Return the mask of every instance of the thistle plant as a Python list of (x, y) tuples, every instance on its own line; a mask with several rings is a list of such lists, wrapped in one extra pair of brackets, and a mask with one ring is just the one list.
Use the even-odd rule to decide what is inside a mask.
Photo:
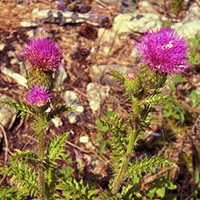
[(65, 111), (69, 111), (70, 109), (64, 105), (62, 106), (57, 106), (49, 112), (46, 112), (47, 108), (49, 108), (50, 102), (52, 95), (51, 93), (54, 85), (54, 81), (53, 74), (57, 72), (60, 65), (63, 57), (58, 48), (50, 39), (46, 38), (40, 38), (36, 40), (35, 38), (31, 38), (29, 42), (25, 45), (24, 49), (20, 54), (21, 57), (25, 59), (28, 63), (29, 67), (27, 71), (27, 80), (28, 90), (25, 103), (17, 103), (4, 100), (2, 102), (14, 107), (17, 111), (21, 111), (22, 114), (26, 114), (34, 120), (34, 130), (38, 138), (38, 155), (33, 156), (29, 154), (30, 158), (35, 160), (35, 166), (38, 170), (38, 181), (36, 180), (34, 181), (39, 183), (39, 190), (30, 190), (35, 194), (42, 200), (47, 199), (48, 191), (46, 187), (45, 174), (47, 170), (50, 166), (47, 163), (51, 162), (50, 157), (52, 155), (45, 155), (45, 148), (46, 150), (45, 141), (46, 129), (50, 120), (58, 114)]
[[(115, 195), (119, 192), (120, 187), (125, 179), (131, 176), (132, 178), (137, 174), (135, 166), (130, 160), (132, 152), (137, 141), (141, 136), (146, 128), (149, 128), (149, 122), (147, 119), (150, 113), (157, 111), (155, 105), (169, 102), (167, 95), (162, 94), (161, 90), (164, 85), (168, 75), (174, 75), (178, 73), (182, 73), (185, 68), (189, 68), (186, 60), (187, 48), (186, 40), (178, 35), (173, 29), (166, 27), (162, 27), (161, 30), (155, 30), (157, 31), (150, 30), (143, 36), (140, 43), (136, 43), (137, 50), (142, 56), (140, 70), (139, 74), (130, 73), (125, 77), (116, 71), (112, 71), (112, 75), (118, 79), (123, 85), (130, 100), (131, 100), (133, 112), (128, 118), (121, 118), (115, 115), (113, 123), (105, 122), (109, 126), (114, 138), (113, 142), (114, 142), (113, 146), (115, 169), (115, 177), (111, 187), (111, 193)], [(171, 163), (158, 157), (155, 165)], [(149, 166), (141, 162), (139, 173), (141, 173), (142, 169), (146, 170)], [(118, 162), (116, 162), (115, 156), (118, 156)]]

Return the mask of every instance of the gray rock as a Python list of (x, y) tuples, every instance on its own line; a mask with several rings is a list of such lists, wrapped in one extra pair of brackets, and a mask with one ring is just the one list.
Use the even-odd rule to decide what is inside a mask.
[(184, 19), (182, 21), (183, 24), (187, 22), (192, 22), (194, 20), (200, 20), (200, 7), (195, 3), (193, 3), (190, 7), (186, 13), (186, 15)]
[(20, 26), (25, 27), (37, 27), (38, 25), (38, 24), (33, 22), (27, 21), (22, 21), (21, 23), (20, 21)]
[(6, 45), (7, 44), (2, 43), (1, 45), (0, 43), (0, 51), (3, 51)]
[(102, 103), (106, 98), (107, 97), (109, 96), (109, 92), (110, 88), (107, 86), (103, 86), (97, 83), (89, 83), (87, 86), (86, 93), (87, 91), (87, 98), (89, 102), (89, 105), (93, 113), (95, 113), (99, 110)]
[(180, 22), (173, 25), (172, 26), (178, 33), (186, 38), (187, 39), (196, 37), (195, 36), (195, 34), (200, 34), (200, 10), (199, 6), (195, 3), (193, 3), (190, 7), (186, 13), (186, 15), (184, 19)]
[(69, 122), (73, 124), (77, 122), (79, 117), (84, 111), (84, 107), (82, 106), (80, 101), (78, 97), (75, 92), (70, 91), (66, 91), (64, 94), (64, 98), (63, 96), (65, 103), (66, 101), (67, 106), (68, 106), (75, 110), (75, 112), (73, 113), (67, 113), (67, 117), (69, 121)]
[(27, 87), (27, 82), (26, 78), (17, 73), (13, 72), (7, 68), (5, 67), (3, 68), (2, 68), (1, 72), (5, 74), (7, 76), (14, 79), (17, 83), (25, 87)]
[(187, 39), (196, 37), (195, 36), (195, 34), (200, 34), (200, 18), (199, 20), (195, 20), (190, 22), (187, 22), (184, 24), (181, 22), (174, 25), (171, 27), (174, 29), (178, 32), (178, 34), (185, 37)]
[(146, 13), (141, 15), (140, 13), (135, 13), (134, 15), (134, 19), (130, 21), (127, 23), (127, 27), (130, 31), (135, 32), (144, 33), (148, 31), (150, 29), (156, 30), (161, 28), (162, 24), (162, 23), (159, 18), (159, 15), (151, 13)]
[[(14, 123), (16, 118), (16, 114), (15, 109), (11, 108), (7, 105), (2, 103), (0, 103), (0, 121), (1, 123), (6, 129), (10, 130)], [(14, 99), (6, 95), (2, 95), (1, 93), (0, 98), (0, 100), (4, 100), (5, 99), (10, 101), (14, 101)]]
[(140, 3), (139, 1), (137, 5), (138, 7), (138, 11), (140, 11), (142, 13), (149, 13), (158, 14), (156, 10), (154, 8), (152, 4), (148, 1), (140, 1)]
[(63, 66), (59, 66), (58, 71), (58, 77), (57, 75), (56, 83), (58, 86), (62, 86), (63, 83), (67, 80), (68, 76), (66, 71), (64, 67)]

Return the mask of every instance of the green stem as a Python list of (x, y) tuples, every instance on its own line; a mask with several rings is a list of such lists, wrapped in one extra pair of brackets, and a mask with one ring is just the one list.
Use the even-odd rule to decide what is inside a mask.
[[(39, 128), (38, 126), (38, 149), (39, 149), (38, 153), (38, 157), (40, 161), (42, 161), (44, 156), (44, 152), (45, 146), (44, 142), (45, 132), (44, 128), (45, 126), (45, 119), (43, 115), (41, 114), (39, 117), (38, 124)], [(39, 184), (40, 196), (40, 200), (45, 200), (45, 179), (44, 170), (41, 162), (39, 165), (38, 174), (39, 172)]]
[(115, 178), (111, 192), (114, 194), (115, 194), (119, 191), (122, 180), (125, 172), (126, 172), (129, 160), (130, 160), (132, 149), (133, 151), (134, 144), (136, 140), (137, 135), (137, 131), (135, 128), (131, 133), (129, 140), (129, 141), (126, 153), (124, 156), (122, 165), (119, 172)]

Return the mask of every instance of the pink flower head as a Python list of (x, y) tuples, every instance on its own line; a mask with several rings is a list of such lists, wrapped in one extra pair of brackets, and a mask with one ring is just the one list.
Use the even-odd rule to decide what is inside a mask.
[(45, 105), (50, 98), (50, 95), (45, 87), (41, 87), (35, 86), (36, 87), (32, 87), (31, 89), (32, 90), (28, 92), (27, 99), (28, 102), (35, 105), (37, 107), (41, 107)]
[(21, 56), (28, 60), (29, 63), (33, 69), (38, 69), (42, 71), (52, 71), (54, 72), (58, 70), (59, 65), (61, 65), (61, 61), (63, 57), (58, 48), (50, 39), (46, 38), (40, 38), (36, 40), (33, 36), (33, 38), (31, 38), (24, 48), (24, 51), (21, 52)]
[(127, 76), (128, 80), (134, 80), (135, 78), (135, 74), (132, 72), (130, 72), (130, 74), (129, 72)]
[(146, 34), (142, 39), (141, 43), (136, 43), (136, 47), (139, 53), (141, 53), (144, 64), (149, 64), (151, 70), (161, 71), (165, 73), (174, 75), (174, 74), (183, 72), (183, 68), (188, 68), (188, 64), (186, 62), (186, 56), (187, 52), (186, 52), (188, 47), (184, 38), (179, 36), (175, 31), (175, 30), (168, 27), (162, 27), (160, 31), (158, 29), (157, 31), (149, 30)]

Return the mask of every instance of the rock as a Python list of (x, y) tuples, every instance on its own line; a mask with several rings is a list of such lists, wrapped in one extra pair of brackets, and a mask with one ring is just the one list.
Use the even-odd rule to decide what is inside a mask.
[(56, 80), (56, 84), (59, 86), (62, 86), (65, 81), (67, 80), (68, 76), (66, 71), (64, 67), (63, 66), (59, 66), (58, 71), (58, 75)]
[(87, 94), (87, 98), (89, 102), (90, 107), (93, 113), (96, 113), (100, 108), (101, 104), (106, 98), (107, 97), (109, 96), (109, 92), (110, 88), (107, 86), (103, 86), (97, 83), (89, 83), (87, 86), (86, 90)]
[(13, 72), (7, 68), (5, 67), (3, 68), (2, 68), (1, 72), (3, 73), (7, 76), (12, 78), (19, 84), (25, 87), (27, 87), (27, 82), (26, 78), (17, 73)]
[(89, 137), (87, 136), (81, 136), (79, 140), (81, 144), (82, 143), (88, 143), (89, 141)]
[(7, 44), (2, 43), (1, 45), (0, 43), (0, 51), (3, 51), (6, 45)]
[(193, 3), (192, 5), (186, 13), (186, 17), (180, 22), (173, 25), (172, 24), (172, 28), (176, 30), (179, 34), (185, 37), (187, 39), (196, 37), (195, 36), (195, 34), (200, 34), (200, 9), (196, 3)]
[(112, 30), (115, 34), (126, 33), (126, 32), (130, 33), (130, 29), (127, 26), (128, 23), (130, 22), (134, 15), (128, 14), (120, 14), (116, 17), (115, 17)]
[(16, 58), (12, 58), (14, 59), (11, 59), (10, 63), (11, 65), (18, 64), (19, 60)]
[(162, 23), (159, 18), (159, 15), (150, 13), (143, 14), (135, 13), (135, 15), (133, 19), (127, 23), (127, 27), (130, 31), (131, 32), (145, 33), (146, 32), (150, 29), (156, 30), (161, 28), (162, 24)]
[(84, 112), (84, 107), (82, 106), (78, 97), (74, 92), (70, 91), (66, 91), (64, 94), (64, 101), (66, 102), (67, 106), (68, 106), (75, 110), (75, 112), (73, 113), (67, 113), (67, 117), (70, 123), (74, 124), (75, 123), (78, 121), (78, 117)]
[(117, 71), (125, 76), (130, 72), (135, 72), (135, 68), (134, 70), (133, 67), (129, 67), (117, 65), (101, 65), (99, 66), (94, 66), (90, 69), (92, 70), (91, 73), (92, 74), (91, 77), (94, 82), (97, 82), (103, 84), (101, 85), (106, 85), (113, 86), (117, 84), (117, 82), (116, 78), (115, 78), (108, 73), (112, 70), (110, 69)]
[(149, 13), (158, 14), (156, 10), (153, 8), (152, 4), (148, 1), (140, 1), (140, 3), (139, 1), (137, 5), (138, 7), (138, 11), (142, 13)]
[(193, 22), (188, 22), (184, 24), (180, 23), (178, 23), (172, 26), (172, 28), (176, 30), (177, 31), (179, 35), (183, 36), (187, 39), (196, 37), (195, 36), (195, 34), (198, 34), (199, 36), (200, 32), (200, 26), (197, 25), (200, 24), (200, 18), (199, 20), (191, 21)]
[(187, 22), (192, 22), (194, 20), (200, 20), (200, 7), (195, 3), (193, 3), (188, 10), (187, 9), (186, 15), (184, 19), (182, 21), (183, 24)]
[(52, 119), (52, 121), (55, 126), (56, 128), (57, 126), (57, 128), (62, 126), (63, 124), (62, 120), (58, 117), (56, 117)]
[[(7, 129), (10, 130), (12, 127), (15, 121), (17, 115), (14, 108), (10, 108), (8, 105), (1, 103), (0, 104), (0, 121), (3, 126)], [(14, 99), (8, 96), (4, 95), (1, 94), (0, 96), (0, 100), (4, 100), (5, 99), (10, 101), (14, 101)]]
[(38, 25), (38, 24), (33, 22), (27, 21), (23, 21), (19, 23), (21, 24), (20, 25), (23, 27), (37, 27)]

